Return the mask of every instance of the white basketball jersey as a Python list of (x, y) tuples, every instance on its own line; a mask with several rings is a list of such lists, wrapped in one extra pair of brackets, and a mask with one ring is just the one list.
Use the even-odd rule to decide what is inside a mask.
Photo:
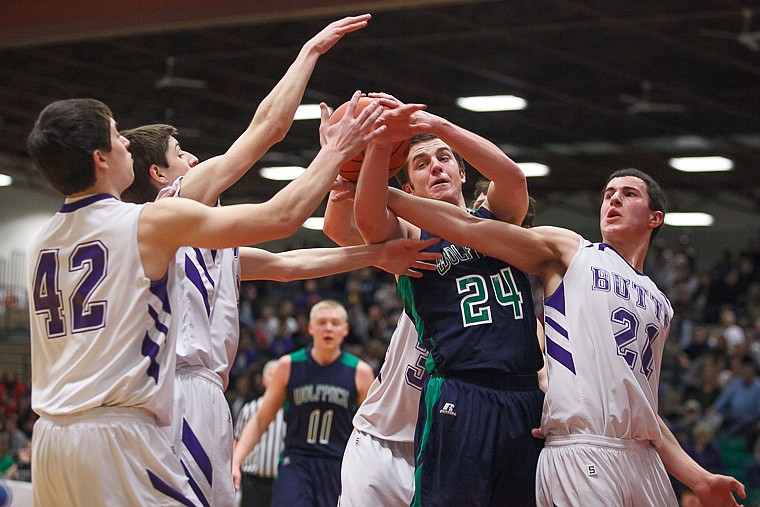
[[(177, 250), (173, 276), (175, 280), (172, 300), (176, 307), (181, 309), (178, 319), (177, 368), (186, 365), (207, 367), (222, 378), (223, 390), (227, 387), (230, 369), (238, 347), (239, 337), (238, 305), (240, 278), (239, 248), (211, 250), (201, 248), (183, 247)], [(176, 190), (176, 196), (181, 196), (181, 177), (170, 187)], [(161, 199), (168, 189), (163, 189), (157, 198)]]
[(549, 388), (545, 399), (542, 422), (544, 435), (590, 434), (623, 439), (650, 440), (656, 447), (662, 439), (657, 418), (658, 401), (657, 394), (664, 343), (673, 313), (670, 303), (650, 278), (634, 269), (611, 247), (602, 243), (593, 244), (581, 238), (579, 250), (572, 260), (558, 289), (545, 300), (545, 330)]
[(421, 391), (427, 376), (425, 365), (428, 354), (418, 340), (418, 335), (412, 320), (403, 312), (390, 341), (384, 362), (379, 373), (370, 386), (366, 399), (359, 408), (353, 419), (353, 424), (356, 429), (381, 439), (398, 442), (413, 442)]
[(167, 294), (170, 289), (168, 277), (152, 282), (144, 274), (137, 241), (138, 220), (143, 206), (124, 203), (109, 195), (101, 194), (67, 202), (32, 238), (27, 250), (27, 282), (30, 302), (32, 381), (32, 409), (42, 415), (70, 415), (95, 407), (139, 407), (154, 413), (161, 424), (168, 424), (171, 414), (175, 361), (175, 337), (169, 326), (172, 309)]

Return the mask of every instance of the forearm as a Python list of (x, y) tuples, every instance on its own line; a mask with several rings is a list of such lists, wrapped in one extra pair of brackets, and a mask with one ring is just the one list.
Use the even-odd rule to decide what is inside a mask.
[(691, 458), (683, 449), (673, 434), (661, 418), (658, 417), (661, 430), (663, 436), (661, 445), (656, 449), (667, 471), (681, 482), (693, 490), (695, 490), (698, 484), (704, 482), (709, 473)]
[(387, 168), (392, 147), (387, 145), (377, 145), (373, 143), (366, 148), (364, 161), (357, 185), (354, 206), (356, 225), (364, 240), (369, 243), (377, 243), (401, 236), (398, 221), (395, 215), (390, 212), (387, 206), (389, 189)]
[(330, 239), (340, 246), (347, 246), (364, 244), (364, 239), (358, 231), (354, 217), (353, 201), (349, 200), (345, 200), (338, 202), (328, 200), (325, 212), (323, 231)]
[(452, 204), (433, 199), (428, 199), (412, 196), (400, 190), (392, 188), (388, 190), (388, 206), (395, 215), (434, 235), (458, 244), (462, 244), (468, 241), (472, 236), (470, 227), (479, 221), (471, 216), (464, 210)]
[(239, 469), (245, 459), (259, 442), (262, 434), (257, 417), (253, 417), (248, 423), (241, 434), (240, 438), (234, 446), (232, 460), (233, 469)]

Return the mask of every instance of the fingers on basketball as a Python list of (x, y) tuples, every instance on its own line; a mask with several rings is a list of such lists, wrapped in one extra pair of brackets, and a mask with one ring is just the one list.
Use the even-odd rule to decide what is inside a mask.
[[(409, 149), (409, 140), (403, 140), (395, 144), (389, 162), (389, 179), (396, 175), (400, 170), (406, 160)], [(364, 150), (350, 160), (344, 163), (340, 170), (340, 175), (350, 181), (354, 182), (358, 181), (359, 172), (360, 172), (364, 158)], [(330, 124), (336, 124), (344, 115), (348, 106), (348, 101), (337, 108), (330, 117)], [(356, 107), (355, 113), (355, 117), (368, 105), (372, 103), (374, 99), (367, 97), (361, 97)]]

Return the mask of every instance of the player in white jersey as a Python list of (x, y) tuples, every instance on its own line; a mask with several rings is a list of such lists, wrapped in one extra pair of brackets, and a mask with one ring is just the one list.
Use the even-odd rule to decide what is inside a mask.
[[(182, 308), (180, 333), (178, 338), (174, 418), (167, 431), (171, 441), (204, 497), (217, 506), (233, 505), (235, 496), (231, 476), (232, 428), (230, 412), (223, 394), (228, 384), (229, 373), (238, 345), (238, 300), (240, 279), (272, 279), (286, 281), (328, 275), (369, 265), (374, 257), (357, 255), (360, 251), (348, 252), (323, 251), (292, 253), (290, 258), (274, 257), (260, 250), (182, 248), (177, 253), (174, 270), (175, 286), (172, 296), (176, 307)], [(124, 132), (135, 160), (135, 181), (125, 193), (125, 200), (140, 203), (149, 202), (166, 195), (195, 199), (208, 205), (217, 205), (220, 194), (236, 181), (275, 143), (281, 140), (287, 132), (317, 59), (346, 34), (367, 26), (370, 15), (343, 18), (331, 24), (305, 44), (298, 57), (283, 78), (259, 106), (249, 127), (225, 154), (200, 163), (196, 157), (182, 150), (174, 136), (178, 131), (168, 125), (149, 125)], [(273, 227), (288, 235), (307, 218), (294, 216), (292, 221), (271, 221)], [(314, 193), (308, 198), (314, 209), (323, 197)], [(329, 253), (329, 262), (324, 260), (323, 253)]]
[(642, 271), (650, 240), (664, 221), (665, 194), (651, 177), (633, 168), (612, 173), (603, 192), (600, 221), (603, 243), (592, 244), (570, 230), (551, 227), (522, 228), (472, 217), (444, 203), (421, 199), (393, 190), (388, 205), (398, 215), (446, 239), (501, 259), (524, 271), (540, 275), (546, 291), (545, 308), (546, 352), (548, 367), (548, 389), (544, 406), (541, 431), (548, 439), (540, 457), (536, 484), (537, 502), (540, 506), (624, 505), (633, 507), (678, 505), (665, 470), (696, 492), (703, 506), (737, 505), (732, 490), (744, 497), (744, 486), (734, 478), (708, 473), (685, 453), (657, 413), (657, 390), (663, 346), (668, 334), (672, 311), (668, 300)]
[[(178, 247), (185, 245), (214, 249), (271, 240), (284, 235), (283, 231), (265, 225), (272, 216), (305, 217), (311, 213), (311, 193), (326, 194), (338, 174), (338, 168), (384, 129), (375, 126), (381, 107), (366, 108), (354, 119), (353, 112), (360, 96), (358, 91), (350, 102), (347, 118), (330, 126), (326, 104), (322, 104), (321, 134), (326, 143), (302, 177), (302, 183), (264, 203), (213, 208), (185, 199), (166, 199), (140, 207), (117, 200), (134, 179), (128, 140), (119, 135), (111, 111), (103, 103), (90, 99), (73, 99), (54, 102), (42, 110), (28, 139), (28, 150), (38, 168), (56, 190), (67, 196), (67, 203), (31, 241), (27, 257), (32, 343), (32, 408), (42, 417), (34, 432), (33, 485), (37, 505), (79, 505), (95, 503), (138, 505), (200, 504), (167, 440), (157, 429), (170, 418), (174, 356), (174, 328), (168, 318), (173, 310), (167, 294), (168, 274)], [(413, 266), (417, 259), (404, 248), (396, 252), (393, 269)]]

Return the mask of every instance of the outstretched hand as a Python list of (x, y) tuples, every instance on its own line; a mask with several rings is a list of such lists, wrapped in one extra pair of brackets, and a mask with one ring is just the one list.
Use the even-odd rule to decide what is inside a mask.
[(440, 238), (430, 238), (426, 240), (408, 239), (395, 239), (385, 242), (381, 259), (375, 266), (388, 272), (397, 275), (406, 275), (413, 278), (419, 278), (423, 275), (417, 270), (436, 270), (436, 264), (429, 261), (436, 261), (442, 258), (441, 252), (421, 252), (426, 248), (440, 241)]
[(728, 476), (716, 474), (710, 474), (706, 481), (698, 484), (692, 489), (699, 499), (701, 507), (724, 507), (737, 506), (741, 505), (734, 499), (733, 491), (741, 498), (746, 498), (745, 486), (735, 478)]
[(363, 149), (367, 144), (375, 139), (385, 131), (387, 127), (375, 123), (384, 109), (379, 104), (379, 98), (362, 109), (356, 117), (354, 117), (359, 99), (362, 95), (360, 91), (356, 91), (349, 102), (345, 114), (336, 124), (330, 124), (329, 111), (325, 103), (320, 104), (321, 111), (320, 140), (323, 148), (331, 147), (341, 153), (344, 161), (349, 160)]
[(331, 23), (307, 42), (306, 46), (310, 45), (313, 46), (316, 52), (321, 55), (325, 53), (329, 50), (346, 34), (366, 27), (371, 17), (370, 13), (358, 16), (346, 17)]
[(368, 93), (368, 97), (378, 99), (385, 109), (378, 120), (378, 124), (387, 126), (387, 130), (378, 138), (376, 142), (391, 143), (409, 139), (416, 134), (430, 131), (434, 117), (425, 111), (428, 107), (424, 104), (404, 104), (393, 96), (385, 93), (377, 92)]

